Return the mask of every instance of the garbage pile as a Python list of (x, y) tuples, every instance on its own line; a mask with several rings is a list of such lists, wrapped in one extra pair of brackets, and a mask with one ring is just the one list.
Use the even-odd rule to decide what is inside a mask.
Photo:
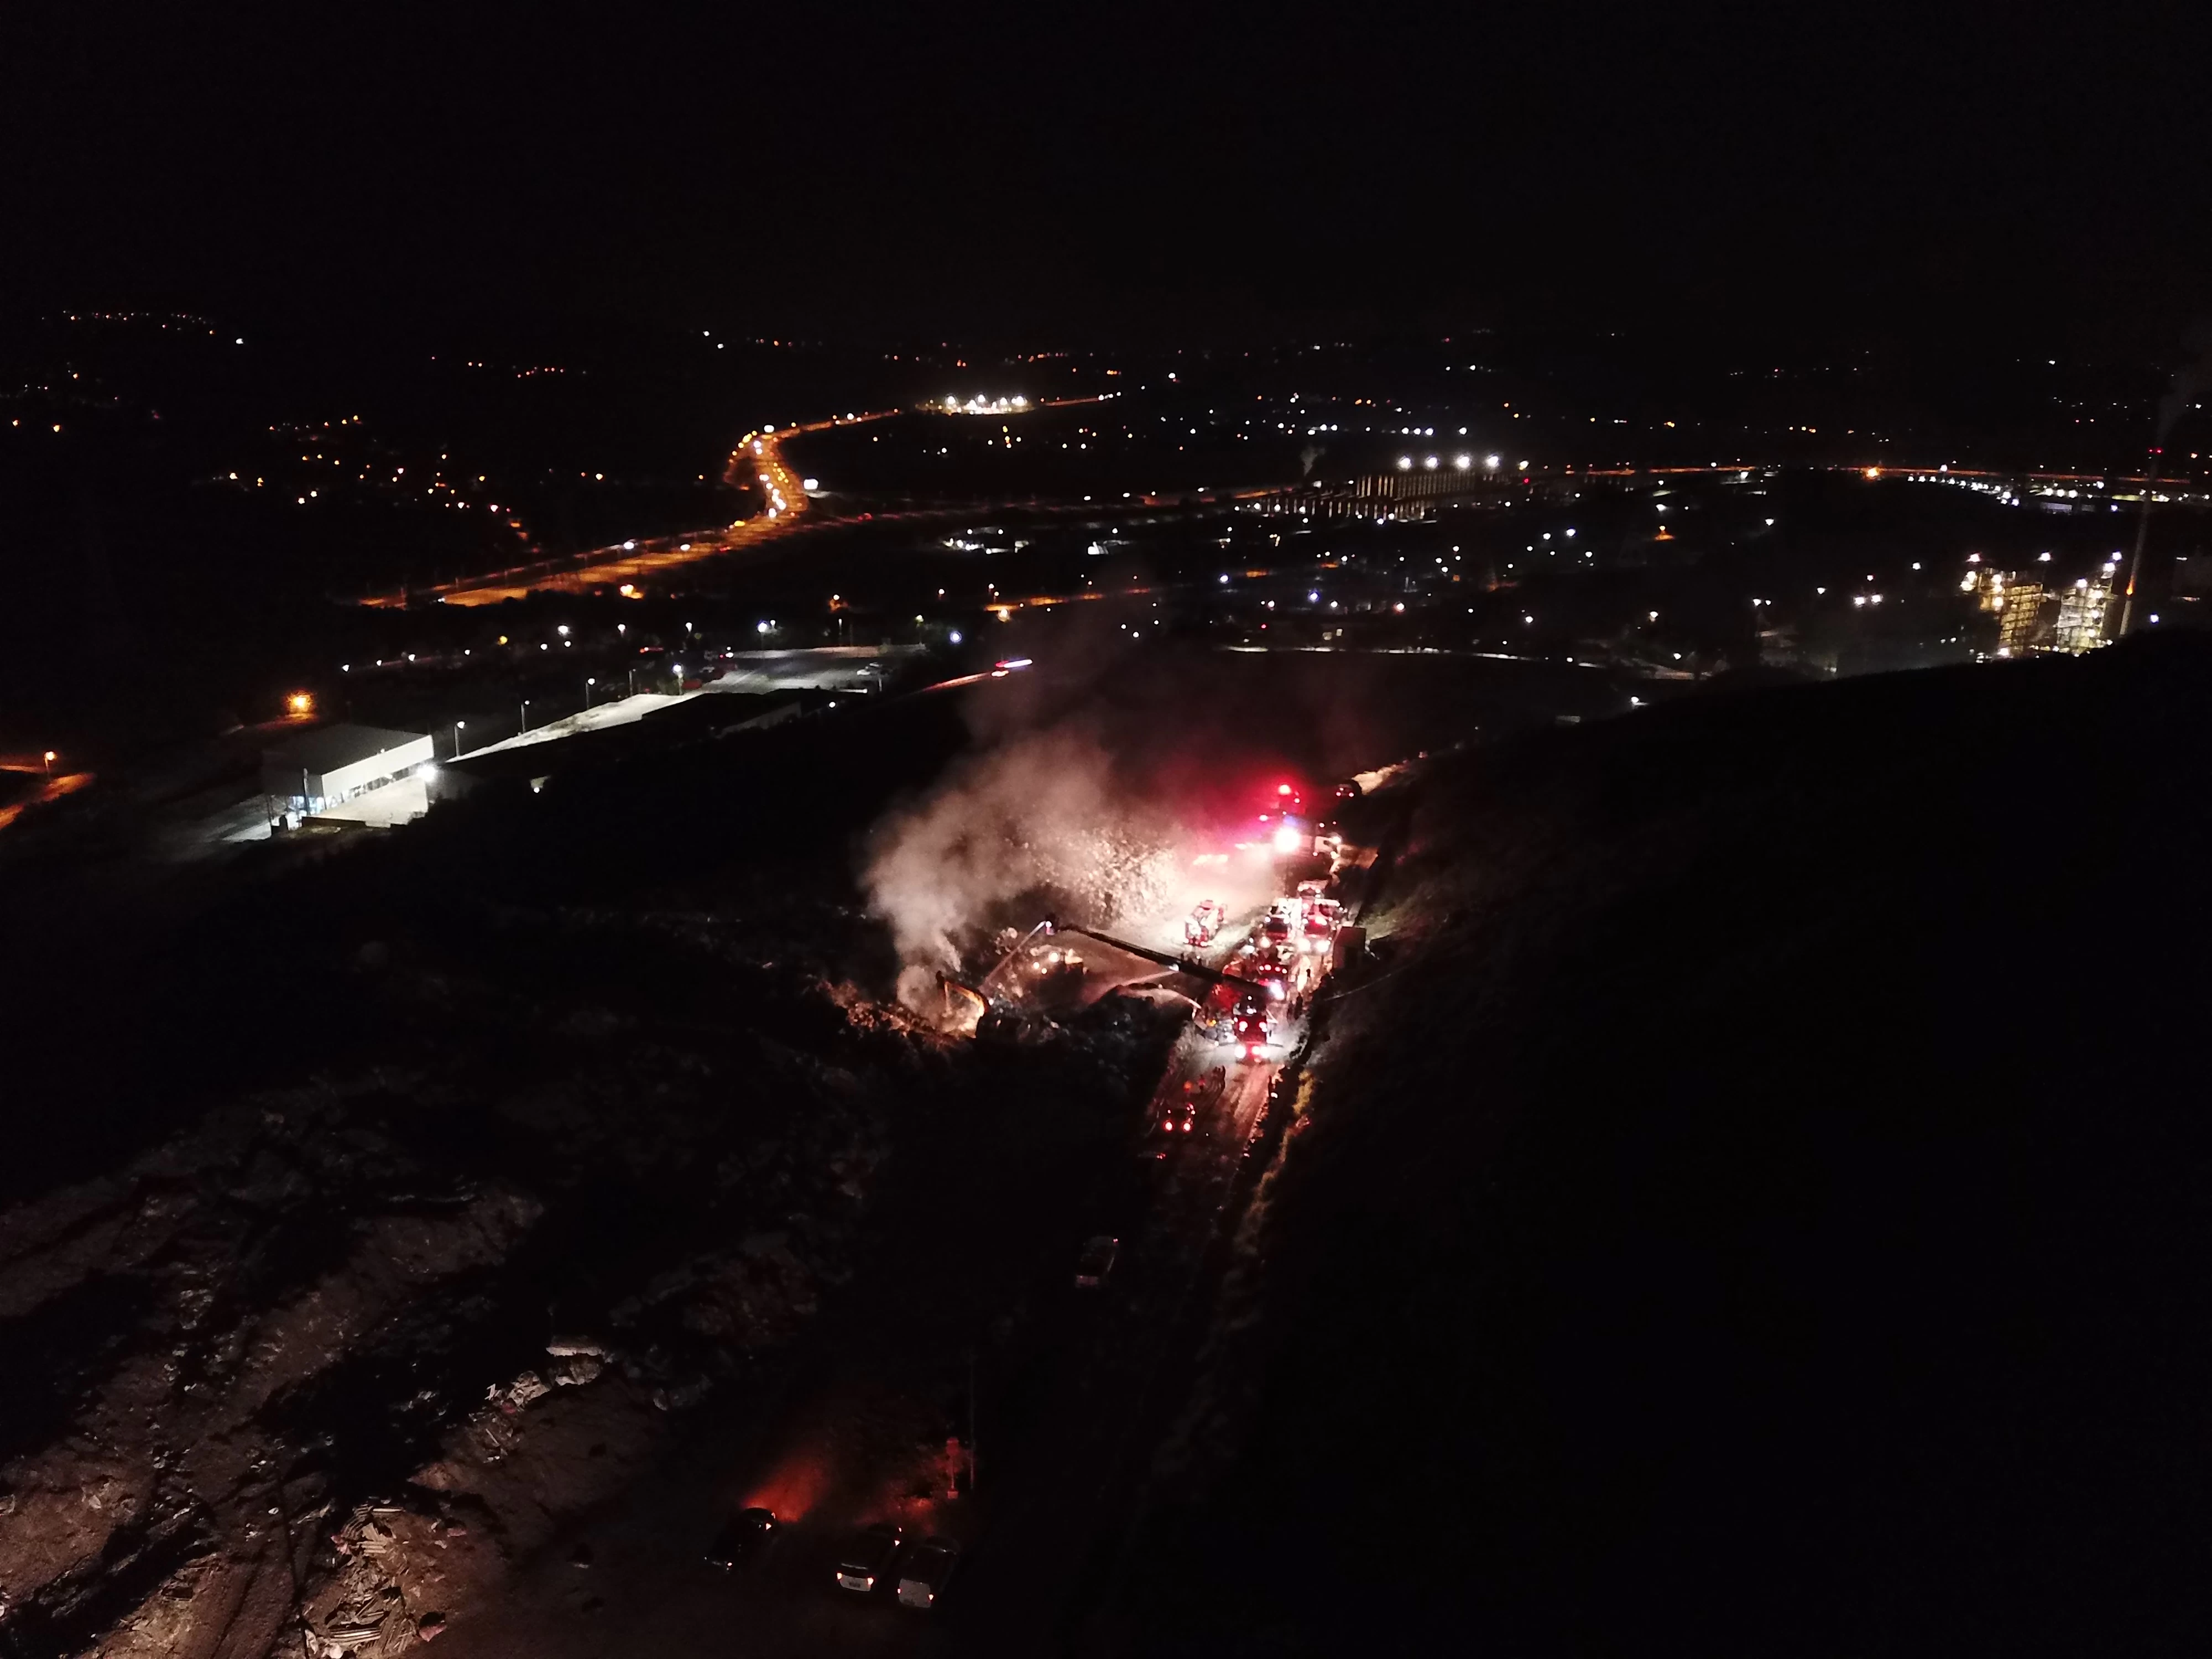
[(605, 965), (630, 950), (669, 957), (667, 928), (606, 915), (515, 922), (528, 974), (404, 948), (358, 971), (390, 1060), (332, 1067), (309, 1083), (227, 1100), (113, 1171), (0, 1211), (0, 1652), (389, 1654), (434, 1638), (572, 1514), (608, 1497), (651, 1460), (687, 1410), (774, 1361), (850, 1272), (901, 1091), (913, 1085), (921, 1038), (895, 1020), (851, 1018), (807, 965), (678, 956), (668, 994), (644, 996)]

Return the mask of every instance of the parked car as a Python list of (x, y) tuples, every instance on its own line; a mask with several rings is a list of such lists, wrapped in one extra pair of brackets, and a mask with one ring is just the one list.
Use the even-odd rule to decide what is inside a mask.
[(959, 1545), (948, 1538), (931, 1537), (909, 1553), (899, 1571), (896, 1595), (899, 1604), (924, 1610), (934, 1606), (959, 1562)]
[(871, 1592), (888, 1572), (902, 1540), (900, 1528), (886, 1522), (872, 1524), (852, 1536), (839, 1557), (835, 1582), (842, 1589), (861, 1594)]
[(772, 1511), (765, 1508), (753, 1507), (742, 1510), (726, 1523), (708, 1548), (706, 1558), (709, 1564), (729, 1571), (766, 1553), (777, 1534), (778, 1523)]
[(1091, 1239), (1085, 1247), (1077, 1264), (1074, 1283), (1079, 1287), (1102, 1287), (1110, 1274), (1117, 1257), (1120, 1242), (1117, 1238), (1101, 1236)]

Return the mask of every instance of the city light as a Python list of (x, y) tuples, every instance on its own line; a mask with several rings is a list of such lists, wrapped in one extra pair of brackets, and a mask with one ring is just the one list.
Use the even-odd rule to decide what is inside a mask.
[(290, 714), (296, 717), (303, 717), (313, 714), (314, 705), (312, 695), (304, 691), (292, 693), (287, 699), (287, 707)]
[(1030, 404), (1024, 396), (993, 398), (988, 398), (977, 394), (962, 401), (957, 394), (947, 394), (936, 406), (942, 413), (971, 416), (1002, 415), (1025, 411)]

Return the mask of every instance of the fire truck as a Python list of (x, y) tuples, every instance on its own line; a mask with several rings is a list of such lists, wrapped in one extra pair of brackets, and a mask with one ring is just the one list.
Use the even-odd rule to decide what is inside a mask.
[(1225, 921), (1225, 910), (1218, 902), (1209, 899), (1200, 902), (1184, 921), (1183, 931), (1186, 944), (1195, 948), (1202, 948), (1210, 945)]
[(1297, 891), (1303, 915), (1301, 948), (1309, 952), (1327, 952), (1343, 917), (1341, 902), (1326, 896), (1327, 883), (1317, 879), (1300, 882)]

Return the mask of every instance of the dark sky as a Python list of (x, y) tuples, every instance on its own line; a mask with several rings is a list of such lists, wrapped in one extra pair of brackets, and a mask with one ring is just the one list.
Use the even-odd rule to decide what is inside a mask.
[(371, 302), (411, 317), (636, 313), (793, 331), (1234, 330), (1305, 319), (1733, 323), (1822, 331), (1859, 325), (2158, 343), (2212, 307), (2212, 35), (2203, 5), (1874, 9), (1781, 4), (1636, 8), (1109, 5), (725, 8), (710, 18), (639, 5), (181, 7), (76, 2), (0, 10), (0, 283), (33, 303), (179, 303), (233, 311)]

